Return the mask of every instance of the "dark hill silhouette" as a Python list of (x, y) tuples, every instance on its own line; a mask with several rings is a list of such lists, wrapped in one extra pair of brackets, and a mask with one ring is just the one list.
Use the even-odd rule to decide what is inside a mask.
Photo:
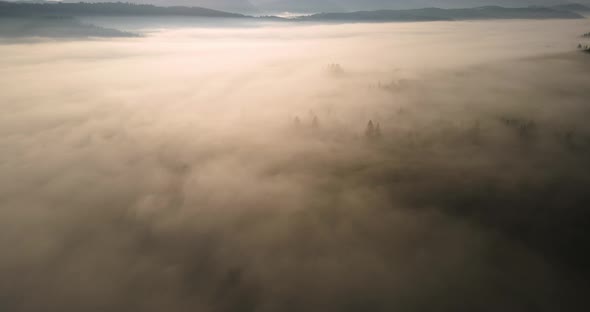
[(81, 22), (73, 17), (53, 16), (36, 16), (38, 17), (20, 18), (0, 18), (0, 38), (44, 37), (47, 38), (76, 38), (99, 37), (138, 37), (138, 35), (133, 33), (110, 28), (106, 28)]
[(151, 5), (142, 5), (118, 2), (116, 3), (33, 3), (11, 2), (0, 1), (0, 17), (47, 16), (53, 15), (64, 16), (183, 16), (206, 17), (229, 18), (242, 18), (246, 15), (225, 12), (199, 7), (158, 7)]

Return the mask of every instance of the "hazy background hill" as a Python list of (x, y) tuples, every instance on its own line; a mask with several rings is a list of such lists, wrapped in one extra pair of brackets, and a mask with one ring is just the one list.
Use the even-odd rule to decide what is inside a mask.
[(200, 7), (159, 7), (151, 5), (144, 5), (118, 2), (100, 3), (41, 3), (6, 2), (0, 1), (0, 17), (16, 17), (39, 16), (145, 16), (182, 16), (232, 18), (233, 17), (244, 17), (243, 15), (231, 13)]
[[(150, 4), (158, 6), (173, 6), (202, 7), (231, 12), (250, 14), (261, 14), (286, 12), (305, 13), (336, 12), (348, 12), (364, 10), (397, 9), (416, 9), (428, 7), (447, 8), (470, 8), (482, 6), (524, 7), (531, 6), (553, 6), (560, 5), (571, 10), (576, 7), (571, 4), (590, 5), (590, 0), (577, 0), (572, 1), (556, 0), (442, 0), (128, 0), (123, 2), (142, 4)], [(110, 2), (98, 0), (63, 0), (62, 2), (76, 3), (81, 2)], [(57, 2), (46, 0), (20, 0), (17, 2)]]
[[(176, 6), (197, 7), (201, 7), (224, 11), (244, 13), (255, 13), (259, 10), (248, 0), (132, 0), (123, 2), (128, 2), (142, 4), (149, 4), (159, 6)], [(86, 0), (83, 2), (108, 2), (106, 1), (98, 1)], [(81, 2), (76, 0), (66, 0), (66, 2)]]
[[(484, 6), (520, 7), (537, 6), (560, 6), (564, 9), (571, 10), (587, 10), (577, 4), (590, 5), (590, 0), (567, 1), (561, 0), (443, 0), (316, 0), (129, 0), (122, 2), (140, 4), (149, 4), (157, 6), (170, 6), (201, 7), (230, 12), (249, 14), (271, 14), (287, 12), (300, 13), (343, 12), (348, 12), (368, 10), (395, 9), (416, 9), (432, 7), (441, 8), (470, 8)], [(100, 2), (110, 2), (99, 0), (64, 0), (60, 2), (74, 3), (85, 2), (95, 3)], [(18, 2), (40, 3), (47, 2), (58, 2), (49, 0), (18, 0)]]
[[(448, 8), (468, 8), (494, 5), (506, 7), (547, 6), (567, 4), (572, 2), (568, 1), (554, 0), (517, 0), (513, 1), (505, 0), (414, 0), (410, 1), (406, 0), (252, 0), (252, 3), (256, 5), (263, 11), (282, 11), (305, 12), (337, 12), (367, 10), (390, 9), (413, 9), (429, 7)], [(589, 0), (574, 1), (583, 4), (590, 4)]]
[[(258, 2), (260, 10), (247, 0), (236, 0), (222, 1), (216, 4), (211, 0), (134, 0), (130, 2), (112, 2), (94, 1), (63, 2), (35, 0), (33, 1), (0, 1), (0, 16), (58, 15), (65, 16), (177, 16), (220, 17), (243, 17), (243, 15), (229, 12), (243, 11), (253, 15), (286, 12), (302, 13), (309, 12), (319, 12), (328, 14), (316, 14), (315, 19), (372, 20), (378, 20), (382, 21), (479, 19), (486, 18), (504, 19), (509, 18), (578, 18), (582, 17), (574, 12), (590, 11), (590, 7), (580, 4), (564, 4), (547, 7), (537, 6), (487, 6), (452, 8), (445, 6), (428, 6), (428, 0), (419, 0), (425, 4), (417, 8), (390, 9), (397, 1), (370, 0), (365, 6), (355, 5), (354, 0), (328, 1), (301, 0), (296, 2), (289, 0), (281, 0), (281, 2), (269, 2), (275, 0), (258, 0), (263, 2)], [(226, 11), (211, 9), (211, 4), (216, 8), (227, 7)], [(469, 3), (485, 3), (485, 0), (469, 1)], [(461, 2), (457, 0), (448, 0), (449, 4), (454, 1)], [(308, 8), (316, 8), (309, 11)]]
[(384, 22), (407, 21), (469, 20), (490, 19), (559, 19), (584, 18), (578, 13), (541, 7), (515, 8), (507, 8), (495, 6), (486, 6), (486, 7), (459, 9), (449, 9), (431, 8), (400, 10), (383, 10), (369, 11), (322, 13), (304, 17), (301, 19), (310, 20), (317, 20), (324, 21), (328, 20), (345, 21), (367, 21)]
[(0, 38), (17, 38), (28, 37), (51, 38), (83, 38), (96, 37), (100, 38), (113, 37), (138, 37), (138, 35), (130, 32), (104, 27), (82, 22), (76, 18), (56, 16), (38, 16), (27, 18), (0, 18)]

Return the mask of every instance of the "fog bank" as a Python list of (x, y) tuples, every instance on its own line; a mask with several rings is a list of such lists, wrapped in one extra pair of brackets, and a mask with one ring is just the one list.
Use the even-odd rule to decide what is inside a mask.
[(157, 27), (141, 38), (0, 43), (0, 311), (429, 311), (547, 311), (581, 309), (588, 286), (588, 205), (590, 130), (588, 126), (589, 56), (575, 50), (582, 34), (590, 30), (587, 20), (561, 21), (531, 21), (329, 25), (266, 24), (254, 28), (194, 27)]

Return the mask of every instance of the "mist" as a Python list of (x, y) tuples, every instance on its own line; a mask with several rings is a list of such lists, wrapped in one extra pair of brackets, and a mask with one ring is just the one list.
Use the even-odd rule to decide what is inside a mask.
[(590, 26), (585, 20), (442, 22), (326, 25), (264, 22), (251, 27), (134, 23), (145, 35), (133, 38), (0, 41), (0, 311), (536, 311), (581, 310), (589, 285), (588, 225), (590, 128), (586, 119), (590, 94), (589, 55), (575, 49)]

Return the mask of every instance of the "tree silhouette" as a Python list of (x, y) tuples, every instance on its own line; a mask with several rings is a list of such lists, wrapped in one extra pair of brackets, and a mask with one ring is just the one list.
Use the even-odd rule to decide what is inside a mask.
[(294, 119), (293, 124), (296, 129), (299, 129), (301, 126), (301, 121), (299, 117), (297, 115)]
[(333, 64), (329, 64), (328, 67), (327, 66), (329, 72), (334, 75), (340, 75), (344, 73), (344, 71), (340, 64), (334, 63)]
[(374, 124), (372, 120), (369, 120), (365, 132), (365, 136), (369, 139), (374, 139), (376, 136), (376, 129)]
[(319, 129), (319, 121), (317, 117), (317, 116), (314, 115), (313, 117), (312, 124), (312, 128), (315, 129)]
[(382, 137), (381, 126), (380, 128), (380, 123), (377, 123), (375, 129), (374, 134), (375, 138), (379, 139), (380, 138)]

